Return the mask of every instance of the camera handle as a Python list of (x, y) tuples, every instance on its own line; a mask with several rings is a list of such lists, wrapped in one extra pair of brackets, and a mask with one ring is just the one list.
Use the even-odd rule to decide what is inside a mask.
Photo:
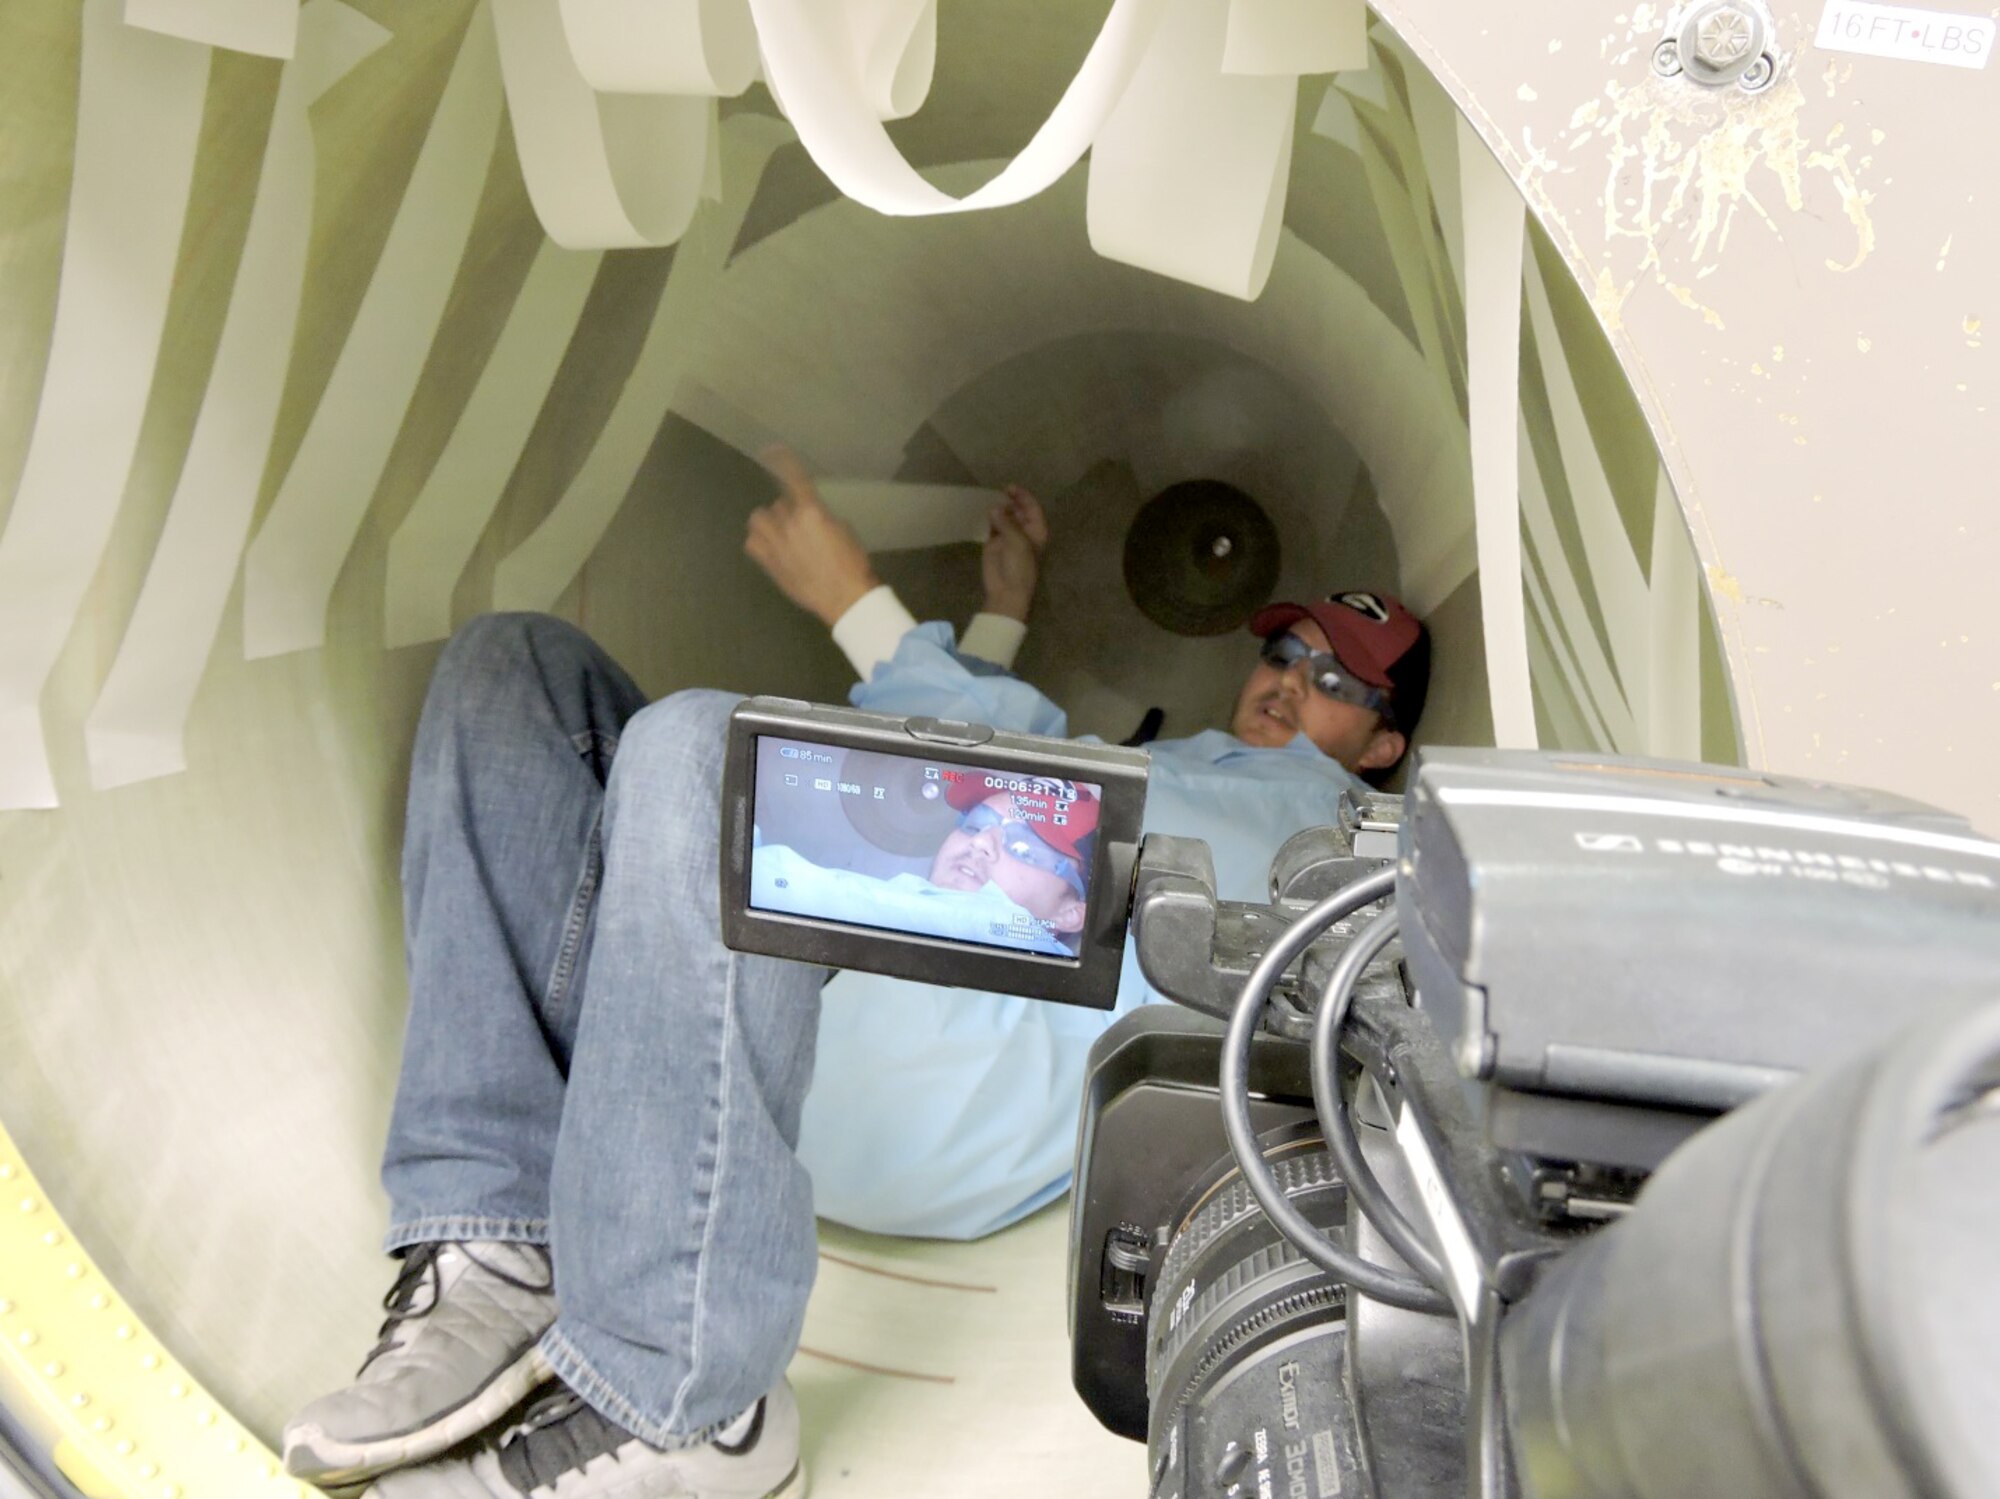
[(1271, 1220), (1313, 1263), (1363, 1294), (1401, 1309), (1437, 1315), (1456, 1315), (1452, 1300), (1427, 1280), (1363, 1260), (1333, 1243), (1297, 1211), (1266, 1167), (1249, 1114), (1248, 1066), (1250, 1047), (1270, 992), (1286, 968), (1332, 924), (1394, 891), (1395, 870), (1386, 868), (1337, 890), (1313, 906), (1274, 940), (1253, 968), (1238, 995), (1222, 1048), (1220, 1098), (1226, 1135), (1244, 1182)]
[(1333, 1243), (1301, 1214), (1270, 1174), (1249, 1118), (1248, 1052), (1277, 976), (1337, 922), (1395, 892), (1393, 865), (1348, 884), (1314, 905), (1271, 943), (1242, 987), (1223, 1045), (1219, 1092), (1226, 1133), (1239, 1171), (1265, 1213), (1308, 1259), (1364, 1295), (1408, 1311), (1457, 1318), (1466, 1338), (1469, 1409), (1467, 1462), (1474, 1493), (1492, 1498), (1518, 1493), (1506, 1447), (1499, 1358), (1500, 1295), (1494, 1285), (1481, 1282), (1464, 1308), (1449, 1293), (1449, 1270), (1396, 1206), (1366, 1161), (1339, 1091), (1336, 1058), (1342, 1030), (1362, 971), (1396, 938), (1399, 922), (1394, 906), (1382, 912), (1346, 945), (1326, 981), (1312, 1025), (1311, 1069), (1315, 1105), (1323, 1136), (1355, 1203), (1384, 1240), (1418, 1272), (1416, 1278), (1354, 1256)]
[[(1450, 1294), (1449, 1269), (1404, 1216), (1367, 1163), (1340, 1092), (1337, 1065), (1340, 1036), (1362, 971), (1396, 938), (1401, 923), (1393, 905), (1379, 914), (1348, 944), (1326, 982), (1315, 1019), (1311, 1051), (1311, 1074), (1316, 1110), (1324, 1138), (1351, 1195), (1365, 1218), (1432, 1288), (1443, 1294)], [(1482, 1282), (1459, 1315), (1465, 1335), (1470, 1412), (1467, 1462), (1478, 1496), (1515, 1493), (1504, 1440), (1504, 1403), (1500, 1388), (1499, 1329), (1501, 1310), (1497, 1289)]]
[(1315, 1105), (1327, 1146), (1360, 1210), (1425, 1283), (1440, 1294), (1448, 1294), (1447, 1271), (1442, 1261), (1397, 1207), (1365, 1160), (1340, 1092), (1336, 1061), (1340, 1036), (1361, 971), (1398, 935), (1398, 914), (1392, 906), (1377, 916), (1346, 948), (1331, 975), (1317, 1011), (1312, 1039), (1311, 1072)]

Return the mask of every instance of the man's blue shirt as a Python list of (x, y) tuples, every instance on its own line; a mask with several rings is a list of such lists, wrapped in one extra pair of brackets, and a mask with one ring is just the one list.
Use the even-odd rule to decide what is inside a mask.
[[(1116, 1008), (1112, 1013), (842, 971), (826, 985), (814, 1086), (804, 1106), (799, 1155), (814, 1177), (817, 1212), (874, 1231), (954, 1238), (976, 1237), (1008, 1224), (1059, 1195), (1069, 1184), (1088, 1047), (1120, 1013), (1164, 998), (1146, 982), (1128, 943)], [(1221, 899), (1265, 901), (1271, 858), (1292, 833), (1335, 820), (1341, 794), (1364, 784), (1299, 734), (1283, 749), (1254, 748), (1220, 730), (1153, 743), (1144, 829), (1204, 840), (1212, 851)], [(849, 694), (855, 707), (890, 714), (947, 717), (1056, 737), (1068, 732), (1064, 711), (1026, 683), (957, 657), (950, 626), (931, 622), (905, 634), (895, 655)]]

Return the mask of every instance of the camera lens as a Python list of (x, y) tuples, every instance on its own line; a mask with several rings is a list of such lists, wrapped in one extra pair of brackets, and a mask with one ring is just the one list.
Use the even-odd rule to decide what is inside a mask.
[[(1151, 1293), (1147, 1327), (1148, 1442), (1156, 1493), (1184, 1492), (1218, 1493), (1257, 1492), (1255, 1471), (1310, 1463), (1345, 1476), (1352, 1458), (1340, 1373), (1344, 1357), (1344, 1290), (1288, 1242), (1259, 1207), (1232, 1160), (1226, 1158), (1205, 1174), (1178, 1206)], [(1315, 1126), (1295, 1123), (1259, 1137), (1276, 1180), (1309, 1221), (1336, 1236), (1343, 1235), (1347, 1194)]]

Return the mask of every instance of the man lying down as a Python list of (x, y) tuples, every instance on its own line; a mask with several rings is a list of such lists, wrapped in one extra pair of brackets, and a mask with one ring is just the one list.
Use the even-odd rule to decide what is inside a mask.
[[(652, 703), (615, 661), (575, 626), (542, 615), (472, 620), (439, 658), (413, 748), (402, 874), (411, 1004), (382, 1174), (390, 1209), (383, 1248), (399, 1260), (380, 1337), (352, 1383), (311, 1403), (285, 1428), (284, 1461), (293, 1475), (386, 1499), (800, 1499), (806, 1491), (797, 1405), (787, 1378), (816, 1269), (815, 1214), (877, 1232), (970, 1238), (1013, 1224), (1067, 1189), (1089, 1047), (1120, 1012), (1157, 1000), (1129, 943), (1114, 1012), (964, 991), (728, 951), (719, 932), (720, 785), (733, 694), (692, 689)], [(1226, 723), (1151, 744), (1144, 829), (1207, 841), (1223, 899), (1261, 899), (1273, 854), (1292, 832), (1333, 819), (1342, 794), (1401, 759), (1425, 698), (1430, 646), (1422, 624), (1387, 594), (1347, 592), (1308, 602), (1274, 602), (1252, 619), (1242, 688)], [(1009, 670), (1025, 630), (1048, 526), (1037, 503), (1020, 489), (995, 509), (983, 559), (986, 607), (964, 630), (909, 617), (795, 458), (772, 456), (782, 494), (752, 517), (745, 549), (787, 597), (825, 622), (855, 667), (854, 707), (1062, 737), (1064, 711)], [(943, 782), (933, 843), (907, 837), (900, 865), (767, 823), (760, 888), (870, 906), (904, 900), (936, 922), (997, 922), (1029, 944), (1068, 939), (1095, 808), (1054, 788)]]

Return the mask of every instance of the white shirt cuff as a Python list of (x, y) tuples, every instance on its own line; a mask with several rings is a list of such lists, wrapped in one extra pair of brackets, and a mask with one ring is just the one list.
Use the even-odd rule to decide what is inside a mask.
[(1027, 627), (1025, 622), (1000, 614), (982, 612), (975, 615), (964, 631), (959, 646), (960, 652), (990, 662), (1004, 670), (1010, 669), (1025, 637)]
[(918, 624), (888, 584), (880, 584), (857, 600), (832, 626), (832, 639), (848, 658), (861, 681), (869, 681), (875, 667), (893, 657), (903, 636)]

